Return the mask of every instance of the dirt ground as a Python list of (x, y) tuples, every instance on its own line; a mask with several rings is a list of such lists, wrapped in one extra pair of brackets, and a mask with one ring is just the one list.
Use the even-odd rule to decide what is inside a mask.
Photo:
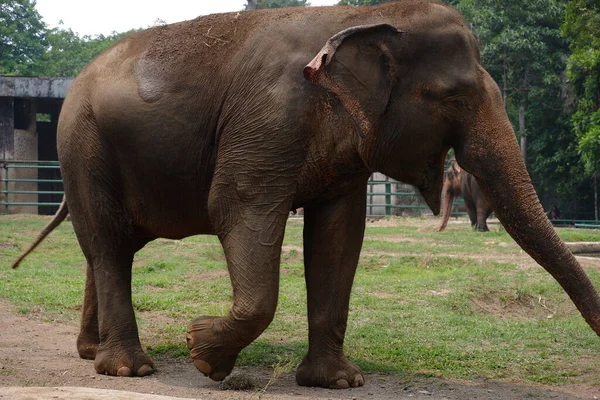
[[(543, 386), (527, 386), (508, 382), (490, 381), (453, 381), (434, 378), (407, 378), (395, 375), (367, 374), (365, 387), (346, 390), (332, 390), (300, 387), (295, 382), (293, 371), (274, 378), (274, 371), (270, 368), (236, 368), (231, 376), (222, 385), (199, 374), (189, 358), (154, 358), (158, 371), (154, 375), (142, 378), (120, 378), (95, 374), (93, 362), (79, 358), (75, 346), (78, 329), (76, 322), (64, 323), (47, 323), (34, 313), (26, 315), (19, 314), (14, 307), (0, 297), (0, 399), (15, 399), (14, 391), (7, 387), (63, 387), (65, 392), (72, 390), (65, 387), (93, 388), (207, 400), (246, 399), (296, 399), (300, 400), (329, 399), (406, 399), (459, 400), (472, 399), (493, 400), (530, 399), (600, 399), (600, 388), (579, 385)], [(508, 255), (514, 263), (536, 266), (534, 261), (525, 254)], [(372, 220), (371, 225), (382, 226), (395, 223), (385, 220)], [(414, 221), (423, 229), (432, 229), (436, 222), (430, 222), (423, 228), (423, 220)], [(36, 398), (59, 398), (53, 393), (45, 392)], [(581, 263), (592, 262), (596, 268), (599, 260), (582, 258)], [(21, 394), (20, 400), (35, 398), (28, 394)], [(101, 397), (88, 397), (80, 392), (81, 398), (98, 399)]]
[[(272, 380), (273, 370), (266, 368), (236, 368), (231, 378), (220, 384), (203, 377), (188, 359), (155, 358), (158, 372), (148, 378), (119, 378), (95, 374), (92, 361), (80, 359), (77, 354), (75, 345), (78, 328), (75, 323), (63, 324), (44, 322), (34, 315), (23, 316), (4, 301), (0, 301), (0, 399), (14, 398), (5, 387), (20, 386), (69, 386), (121, 390), (140, 393), (212, 400), (239, 399), (393, 399), (484, 399), (598, 399), (600, 392), (588, 387), (561, 387), (562, 392), (554, 388), (525, 386), (493, 381), (450, 381), (433, 378), (423, 378), (407, 380), (397, 376), (372, 374), (366, 376), (366, 385), (361, 388), (346, 390), (329, 390), (318, 388), (306, 388), (297, 386), (292, 371)], [(232, 386), (247, 386), (248, 390), (226, 390)]]

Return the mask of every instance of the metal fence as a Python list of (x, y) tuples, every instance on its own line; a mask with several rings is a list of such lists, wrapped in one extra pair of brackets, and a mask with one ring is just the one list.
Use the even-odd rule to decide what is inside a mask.
[[(5, 214), (22, 212), (46, 214), (53, 214), (60, 204), (63, 193), (58, 161), (0, 161), (0, 213)], [(420, 196), (412, 187), (393, 180), (381, 174), (374, 174), (368, 183), (367, 206), (367, 214), (371, 217), (375, 217), (430, 214), (429, 209)], [(455, 216), (465, 214), (457, 210), (463, 204), (462, 199), (455, 202), (452, 215)]]
[(59, 205), (63, 194), (59, 163), (55, 161), (0, 161), (0, 213), (4, 214), (22, 212), (52, 214)]

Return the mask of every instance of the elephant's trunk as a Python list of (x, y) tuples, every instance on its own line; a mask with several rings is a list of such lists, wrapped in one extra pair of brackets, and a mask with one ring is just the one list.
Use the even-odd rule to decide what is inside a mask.
[(439, 232), (443, 231), (446, 227), (450, 216), (453, 203), (455, 197), (453, 192), (451, 189), (451, 181), (447, 178), (446, 178), (442, 193), (441, 221), (439, 226), (437, 230)]
[(456, 148), (456, 153), (459, 164), (474, 175), (497, 216), (507, 231), (526, 252), (555, 278), (567, 293), (593, 330), (600, 336), (600, 297), (576, 259), (558, 236), (543, 210), (525, 167), (513, 130), (504, 110), (497, 86), (487, 74), (483, 79), (489, 94), (479, 109), (473, 121), (466, 121)]

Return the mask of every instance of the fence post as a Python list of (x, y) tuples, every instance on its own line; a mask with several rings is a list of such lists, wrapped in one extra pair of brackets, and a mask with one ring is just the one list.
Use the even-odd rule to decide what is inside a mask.
[(391, 216), (391, 188), (391, 183), (389, 183), (389, 177), (386, 177), (385, 190), (385, 201), (386, 205), (385, 210), (385, 215), (387, 216)]
[[(370, 196), (368, 196), (368, 204), (370, 204), (368, 212), (368, 215), (373, 215), (373, 205), (372, 207), (373, 201), (373, 194), (372, 196), (373, 190), (373, 185), (369, 184), (368, 185), (368, 193), (370, 193)], [(372, 180), (374, 179), (374, 175), (370, 175), (372, 176), (368, 179)]]
[(8, 163), (3, 163), (4, 175), (3, 173), (4, 179), (4, 191), (5, 189), (4, 204), (5, 207), (4, 212), (7, 216), (9, 212), (8, 199), (9, 184), (8, 177)]

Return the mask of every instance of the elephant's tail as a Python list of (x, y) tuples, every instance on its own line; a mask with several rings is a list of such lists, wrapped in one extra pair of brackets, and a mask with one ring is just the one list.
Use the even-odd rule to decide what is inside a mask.
[(59, 208), (52, 220), (40, 233), (34, 242), (16, 261), (12, 266), (13, 269), (17, 268), (27, 255), (31, 253), (68, 215), (68, 209), (66, 199), (63, 195), (63, 199)]

